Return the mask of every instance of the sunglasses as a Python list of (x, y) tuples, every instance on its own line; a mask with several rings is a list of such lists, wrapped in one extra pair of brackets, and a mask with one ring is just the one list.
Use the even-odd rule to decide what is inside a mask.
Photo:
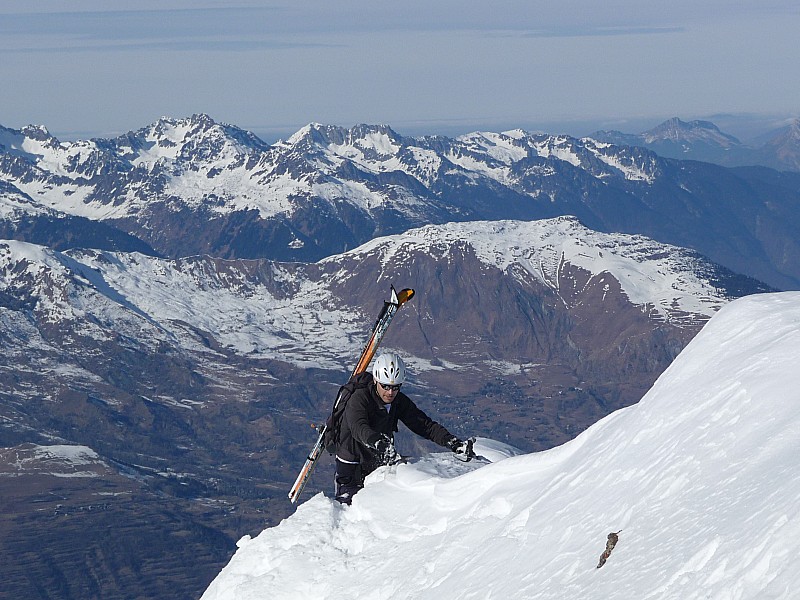
[(401, 387), (402, 384), (398, 384), (392, 385), (384, 384), (379, 382), (379, 384), (384, 390), (389, 391), (399, 391)]

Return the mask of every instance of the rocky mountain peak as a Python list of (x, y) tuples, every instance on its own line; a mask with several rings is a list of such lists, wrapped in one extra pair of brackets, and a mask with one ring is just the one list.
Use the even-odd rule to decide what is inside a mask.
[(45, 126), (41, 125), (27, 125), (21, 128), (20, 133), (29, 138), (37, 141), (58, 142), (49, 132)]
[(670, 141), (678, 143), (685, 141), (694, 142), (701, 141), (709, 141), (724, 147), (738, 146), (742, 143), (733, 136), (722, 132), (713, 122), (701, 120), (683, 121), (676, 116), (641, 134), (647, 144), (659, 141)]
[(783, 143), (800, 142), (800, 118), (792, 120), (782, 127), (772, 132), (766, 142), (766, 145), (779, 145)]
[(385, 124), (364, 124), (362, 123), (355, 126), (349, 130), (351, 141), (362, 140), (369, 137), (384, 136), (388, 139), (398, 144), (402, 143), (403, 139), (401, 135), (396, 132), (389, 126)]
[(217, 122), (205, 114), (196, 114), (186, 118), (177, 118), (163, 117), (151, 125), (117, 138), (115, 144), (119, 151), (141, 162), (174, 161), (174, 160), (203, 161), (213, 160), (221, 155), (248, 156), (266, 151), (270, 146), (253, 134), (234, 126)]
[(34, 162), (47, 153), (60, 150), (62, 146), (58, 139), (52, 136), (44, 126), (38, 125), (27, 125), (18, 130), (12, 129), (0, 126), (0, 152), (21, 157)]
[(696, 120), (685, 122), (676, 117), (642, 133), (633, 134), (616, 131), (598, 131), (591, 134), (592, 139), (612, 144), (644, 147), (663, 157), (708, 162), (730, 167), (759, 165), (782, 171), (800, 171), (800, 126), (797, 119), (781, 128), (758, 137), (745, 144), (732, 135), (721, 131), (716, 125), (708, 121)]
[(347, 138), (347, 130), (343, 127), (312, 122), (303, 127), (287, 139), (286, 145), (294, 147), (304, 147), (308, 148), (314, 146), (324, 147), (331, 143), (341, 143)]
[(800, 170), (800, 119), (794, 119), (788, 125), (777, 131), (773, 137), (766, 142), (763, 148), (764, 152), (770, 152), (776, 156), (781, 166), (785, 168), (787, 167), (793, 170)]
[(347, 148), (352, 148), (386, 156), (395, 153), (404, 143), (403, 138), (387, 125), (359, 124), (349, 129), (338, 126), (315, 123), (310, 123), (288, 139), (288, 145), (300, 148), (310, 149), (314, 148), (319, 151), (348, 154)]

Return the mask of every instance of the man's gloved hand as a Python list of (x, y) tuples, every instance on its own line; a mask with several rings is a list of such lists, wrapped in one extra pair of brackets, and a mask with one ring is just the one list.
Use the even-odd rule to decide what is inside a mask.
[(456, 458), (465, 462), (468, 462), (476, 456), (473, 450), (473, 445), (475, 441), (475, 438), (470, 438), (465, 441), (462, 441), (456, 437), (452, 437), (447, 443), (447, 447), (456, 455)]
[(377, 458), (382, 465), (390, 465), (395, 464), (400, 461), (400, 456), (396, 450), (392, 440), (389, 436), (382, 434), (380, 439), (376, 442), (374, 447), (376, 451)]

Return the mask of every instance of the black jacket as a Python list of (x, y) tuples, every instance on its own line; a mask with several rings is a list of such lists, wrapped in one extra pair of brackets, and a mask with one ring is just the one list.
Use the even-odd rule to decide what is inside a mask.
[(380, 463), (374, 451), (374, 446), (383, 433), (393, 439), (394, 432), (398, 431), (398, 421), (402, 422), (414, 433), (444, 447), (453, 436), (447, 429), (433, 420), (414, 404), (412, 400), (402, 392), (398, 393), (387, 411), (374, 383), (365, 388), (357, 389), (349, 399), (345, 408), (340, 431), (340, 442), (337, 448), (337, 456), (344, 461), (360, 463), (363, 474), (368, 474), (378, 467)]

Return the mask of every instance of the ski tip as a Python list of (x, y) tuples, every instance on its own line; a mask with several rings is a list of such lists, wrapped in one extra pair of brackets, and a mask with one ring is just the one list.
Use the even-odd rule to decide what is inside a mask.
[(390, 298), (389, 303), (397, 305), (401, 305), (410, 300), (414, 296), (415, 292), (412, 288), (405, 288), (398, 292), (392, 284), (391, 286), (391, 294)]
[(398, 304), (402, 304), (410, 300), (414, 296), (415, 292), (412, 288), (406, 288), (401, 290), (397, 295)]

